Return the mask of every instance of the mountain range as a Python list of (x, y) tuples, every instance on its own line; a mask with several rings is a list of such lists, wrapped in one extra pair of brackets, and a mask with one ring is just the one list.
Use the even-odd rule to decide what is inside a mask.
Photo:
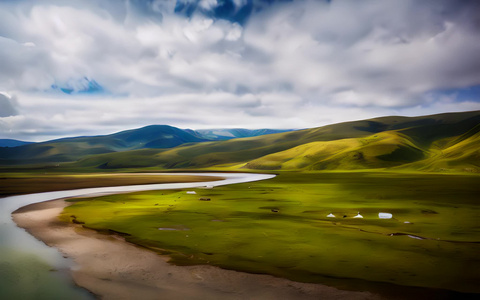
[(29, 144), (31, 144), (31, 142), (22, 141), (13, 139), (0, 139), (0, 147), (15, 147), (24, 145)]
[(257, 129), (258, 130), (243, 129), (219, 129), (201, 130), (181, 129), (166, 125), (152, 125), (144, 127), (120, 132), (108, 135), (94, 136), (70, 137), (38, 143), (32, 143), (8, 139), (0, 140), (0, 164), (30, 164), (50, 162), (57, 163), (75, 161), (90, 155), (142, 149), (157, 149), (172, 148), (180, 145), (210, 141), (215, 141), (228, 140), (243, 137), (250, 137), (283, 132), (289, 131), (287, 130)]
[(134, 168), (175, 169), (198, 169), (203, 168), (274, 170), (344, 170), (385, 169), (448, 172), (480, 172), (480, 110), (471, 112), (451, 113), (417, 117), (406, 117), (394, 116), (342, 123), (315, 128), (291, 131), (231, 129), (203, 130), (184, 130), (164, 125), (154, 125), (103, 136), (69, 138), (20, 146), (13, 148), (0, 148), (0, 165), (23, 165), (30, 164), (43, 165), (60, 164), (64, 167), (77, 168), (113, 169)]

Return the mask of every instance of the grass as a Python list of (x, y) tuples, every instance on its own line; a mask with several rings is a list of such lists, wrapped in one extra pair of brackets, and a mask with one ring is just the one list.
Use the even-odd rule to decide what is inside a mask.
[(423, 157), (423, 150), (419, 149), (405, 136), (394, 131), (387, 131), (361, 138), (353, 138), (330, 141), (325, 141), (313, 142), (305, 144), (283, 151), (261, 157), (246, 164), (246, 168), (276, 170), (280, 169), (291, 170), (340, 169), (344, 170), (353, 169), (362, 169), (390, 167), (409, 162), (417, 161)]
[[(210, 190), (197, 189), (197, 195), (190, 195), (183, 191), (155, 191), (99, 197), (94, 199), (74, 200), (74, 204), (66, 208), (61, 217), (65, 221), (85, 222), (84, 226), (101, 231), (124, 233), (127, 240), (171, 256), (171, 262), (179, 265), (206, 264), (255, 273), (266, 273), (298, 281), (325, 283), (347, 288), (373, 289), (384, 284), (452, 290), (460, 292), (479, 293), (480, 243), (478, 188), (480, 181), (479, 176), (364, 172), (284, 172), (271, 180), (220, 187)], [(388, 220), (378, 219), (378, 212), (391, 212), (395, 218)], [(358, 212), (363, 215), (365, 219), (352, 219)], [(199, 197), (208, 197), (212, 201), (199, 201)], [(326, 218), (329, 213), (335, 214), (337, 218)], [(411, 237), (427, 238), (422, 240)]]

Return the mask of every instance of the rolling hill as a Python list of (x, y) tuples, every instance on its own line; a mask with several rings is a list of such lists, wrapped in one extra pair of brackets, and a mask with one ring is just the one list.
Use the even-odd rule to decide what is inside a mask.
[(425, 157), (425, 153), (404, 135), (394, 131), (387, 131), (361, 138), (339, 139), (341, 140), (313, 142), (308, 143), (282, 151), (267, 155), (249, 162), (244, 167), (254, 169), (272, 169), (274, 170), (283, 169), (329, 170), (342, 169), (342, 170), (380, 168), (390, 167), (419, 160)]
[(480, 112), (451, 113), (420, 117), (387, 117), (329, 125), (324, 127), (287, 132), (256, 137), (243, 138), (217, 142), (207, 142), (190, 145), (183, 145), (170, 149), (155, 150), (147, 149), (125, 152), (91, 156), (77, 162), (74, 166), (112, 169), (119, 168), (132, 168), (153, 167), (165, 169), (180, 168), (223, 168), (269, 170), (341, 170), (389, 168), (432, 171), (452, 170), (461, 171), (478, 171), (480, 167), (479, 153), (480, 149)]
[[(29, 143), (10, 140), (0, 140), (6, 142), (5, 146), (0, 146), (0, 165), (59, 163), (76, 161), (86, 156), (100, 154), (127, 151), (141, 149), (163, 149), (170, 148), (185, 144), (212, 141), (228, 140), (237, 137), (256, 136), (280, 132), (284, 132), (286, 130), (279, 130), (261, 129), (257, 130), (241, 129), (224, 129), (200, 130), (196, 131), (188, 129), (181, 129), (166, 125), (150, 125), (143, 128), (128, 130), (108, 135), (64, 138), (40, 143)], [(22, 146), (14, 149), (5, 148), (10, 145)]]
[(77, 168), (113, 169), (126, 168), (184, 169), (217, 168), (264, 170), (347, 170), (370, 169), (403, 169), (425, 171), (451, 171), (480, 172), (480, 111), (473, 112), (451, 113), (417, 117), (384, 117), (329, 125), (323, 127), (241, 138), (233, 138), (221, 141), (213, 141), (206, 138), (214, 139), (225, 132), (182, 130), (167, 126), (150, 126), (143, 128), (100, 137), (89, 138), (83, 137), (60, 140), (45, 144), (37, 144), (17, 147), (19, 154), (6, 157), (0, 150), (0, 156), (4, 165), (23, 163), (52, 164), (73, 161), (65, 167)]

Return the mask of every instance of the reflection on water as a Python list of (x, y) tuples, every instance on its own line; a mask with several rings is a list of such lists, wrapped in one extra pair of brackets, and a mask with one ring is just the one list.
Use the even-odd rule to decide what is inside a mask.
[(225, 180), (210, 182), (159, 184), (112, 187), (72, 190), (6, 197), (0, 199), (0, 299), (82, 299), (94, 299), (92, 294), (74, 285), (68, 271), (73, 264), (71, 260), (65, 258), (55, 249), (47, 246), (30, 235), (24, 230), (16, 226), (11, 218), (11, 213), (19, 208), (30, 204), (67, 197), (92, 195), (102, 193), (114, 193), (166, 189), (178, 189), (209, 186), (215, 186), (274, 178), (274, 175), (252, 174), (233, 174), (211, 173), (207, 174), (197, 173), (181, 173), (177, 175), (208, 175), (225, 177)]

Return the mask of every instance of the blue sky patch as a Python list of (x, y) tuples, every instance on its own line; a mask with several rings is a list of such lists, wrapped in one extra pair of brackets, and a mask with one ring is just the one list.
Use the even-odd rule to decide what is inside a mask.
[(76, 80), (70, 80), (66, 82), (62, 83), (56, 83), (51, 86), (52, 90), (56, 90), (69, 95), (74, 94), (97, 94), (105, 92), (104, 88), (97, 82), (94, 80), (86, 77)]

